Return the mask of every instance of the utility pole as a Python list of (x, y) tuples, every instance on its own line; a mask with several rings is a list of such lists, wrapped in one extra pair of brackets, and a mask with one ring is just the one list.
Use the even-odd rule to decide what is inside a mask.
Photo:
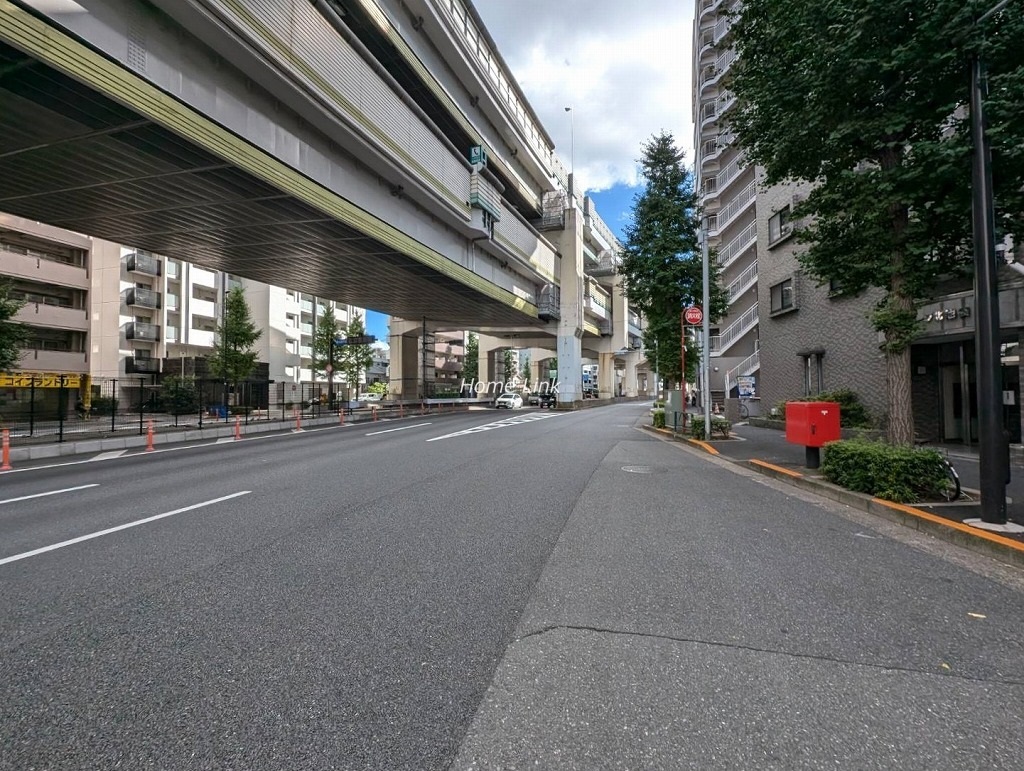
[[(988, 524), (1005, 524), (1007, 520), (1005, 489), (1008, 473), (1008, 449), (1003, 431), (1001, 408), (1002, 401), (1001, 344), (998, 293), (998, 280), (995, 250), (995, 228), (990, 153), (984, 117), (984, 99), (987, 86), (984, 64), (976, 52), (971, 61), (970, 102), (970, 128), (972, 148), (972, 209), (975, 276), (975, 300), (977, 316), (975, 334), (977, 373), (977, 399), (979, 426), (981, 521)], [(979, 26), (1008, 5), (1009, 0), (1003, 0), (976, 20), (975, 25)]]

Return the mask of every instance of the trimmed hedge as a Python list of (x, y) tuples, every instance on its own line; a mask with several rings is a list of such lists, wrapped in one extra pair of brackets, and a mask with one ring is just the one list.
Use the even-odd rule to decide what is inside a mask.
[(945, 474), (941, 456), (936, 450), (899, 447), (883, 443), (858, 440), (845, 440), (829, 443), (825, 447), (821, 470), (825, 479), (844, 488), (894, 502), (909, 503), (940, 497), (940, 491), (945, 480)]
[(664, 409), (654, 409), (652, 413), (653, 424), (655, 428), (665, 428), (665, 413)]

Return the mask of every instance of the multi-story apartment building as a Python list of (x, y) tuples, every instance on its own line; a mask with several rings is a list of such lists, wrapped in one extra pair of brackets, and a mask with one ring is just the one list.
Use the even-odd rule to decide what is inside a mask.
[[(235, 286), (243, 286), (253, 320), (263, 333), (256, 347), (270, 379), (279, 382), (324, 382), (323, 372), (313, 377), (312, 348), (316, 324), (328, 307), (333, 308), (337, 324), (343, 328), (360, 309), (289, 290), (231, 276), (177, 260), (0, 213), (0, 278), (9, 282), (14, 297), (27, 303), (15, 318), (31, 330), (27, 346), (15, 373), (4, 373), (0, 385), (5, 403), (19, 400), (21, 387), (38, 390), (34, 398), (42, 410), (51, 385), (57, 392), (62, 374), (65, 388), (77, 390), (84, 380), (131, 405), (155, 392), (162, 375), (195, 374), (195, 361), (210, 354), (222, 308), (223, 293)], [(78, 393), (71, 393), (66, 402), (73, 406)], [(342, 375), (336, 375), (335, 383), (345, 382)]]
[(760, 311), (758, 296), (758, 249), (757, 189), (754, 166), (744, 161), (728, 125), (722, 118), (733, 99), (727, 88), (727, 74), (736, 54), (728, 42), (729, 19), (726, 13), (737, 4), (734, 0), (698, 0), (694, 30), (694, 67), (695, 165), (697, 190), (704, 213), (708, 247), (721, 272), (721, 280), (729, 295), (729, 311), (711, 328), (709, 386), (713, 400), (720, 401), (735, 387), (737, 375), (756, 375), (759, 369), (758, 346)]
[(95, 264), (118, 252), (115, 245), (18, 217), (0, 214), (0, 279), (9, 284), (11, 297), (26, 303), (13, 319), (27, 326), (28, 339), (15, 372), (0, 373), (0, 414), (17, 414), (30, 397), (41, 412), (57, 405), (61, 388), (70, 389), (65, 396), (66, 404), (74, 404), (79, 388), (85, 385), (98, 346), (91, 334), (90, 313), (94, 294), (92, 282)]

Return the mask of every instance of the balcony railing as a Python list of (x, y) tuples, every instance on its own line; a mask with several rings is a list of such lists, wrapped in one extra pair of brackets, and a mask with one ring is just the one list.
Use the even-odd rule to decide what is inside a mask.
[(156, 342), (160, 341), (160, 326), (155, 324), (143, 322), (129, 322), (125, 327), (125, 336), (126, 340), (132, 340)]
[(758, 270), (758, 265), (755, 259), (741, 274), (726, 287), (726, 293), (730, 304), (736, 301), (740, 296), (757, 282)]
[(136, 287), (126, 289), (124, 296), (125, 304), (129, 306), (134, 306), (152, 309), (157, 309), (161, 308), (161, 295), (155, 291)]
[(731, 263), (748, 249), (752, 245), (756, 244), (757, 234), (757, 222), (752, 222), (726, 245), (718, 251), (717, 258), (717, 262), (721, 268), (728, 267)]
[(760, 364), (759, 351), (756, 351), (749, 356), (737, 365), (726, 372), (725, 381), (725, 389), (728, 394), (738, 383), (738, 376), (744, 376), (752, 374), (760, 369)]
[(125, 364), (125, 372), (128, 374), (151, 374), (160, 372), (160, 359), (156, 358), (134, 356), (132, 357), (126, 357)]
[(733, 200), (719, 211), (716, 218), (714, 230), (718, 231), (724, 228), (754, 200), (756, 196), (756, 187), (754, 182), (752, 181), (741, 191), (737, 195)]
[(161, 276), (161, 271), (160, 260), (155, 256), (148, 254), (136, 252), (132, 252), (127, 256), (126, 265), (128, 271), (153, 276)]
[(710, 353), (717, 356), (723, 353), (759, 322), (758, 309), (758, 304), (754, 303), (751, 307), (744, 312), (737, 320), (721, 331), (719, 335), (710, 336)]

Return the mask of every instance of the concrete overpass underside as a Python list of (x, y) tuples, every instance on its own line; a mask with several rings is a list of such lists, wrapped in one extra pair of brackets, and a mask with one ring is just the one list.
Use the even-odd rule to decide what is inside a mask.
[(414, 241), (255, 148), (229, 136), (224, 145), (241, 149), (241, 159), (211, 150), (220, 127), (195, 116), (188, 130), (176, 130), (170, 118), (181, 106), (167, 107), (158, 93), (148, 101), (114, 100), (88, 83), (14, 46), (0, 41), (0, 210), (104, 239), (193, 262), (202, 266), (411, 319), (426, 318), (460, 328), (491, 326), (542, 327), (533, 306)]

